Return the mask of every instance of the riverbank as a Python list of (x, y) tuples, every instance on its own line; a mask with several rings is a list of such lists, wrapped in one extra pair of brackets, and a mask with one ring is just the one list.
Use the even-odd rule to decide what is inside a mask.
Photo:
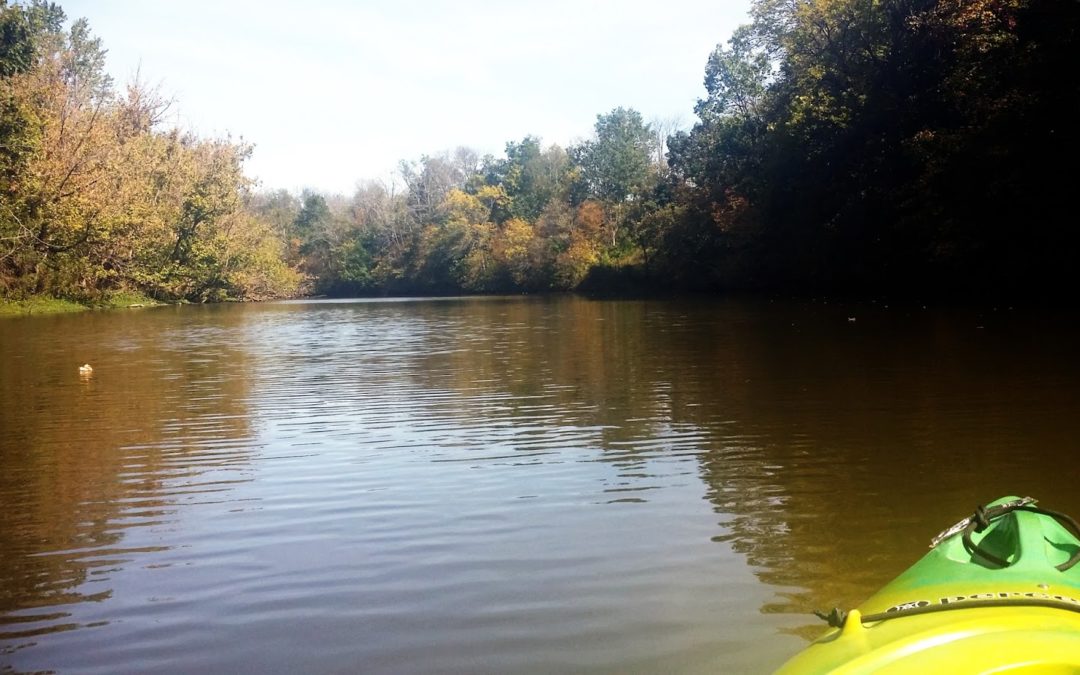
[(83, 302), (48, 296), (37, 296), (22, 300), (14, 300), (0, 299), (0, 317), (69, 313), (98, 309), (113, 309), (154, 306), (164, 304), (129, 290), (108, 295), (98, 300)]

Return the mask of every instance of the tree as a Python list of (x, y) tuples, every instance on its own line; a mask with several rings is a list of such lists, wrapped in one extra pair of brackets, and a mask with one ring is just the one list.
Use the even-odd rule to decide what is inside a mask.
[(498, 275), (492, 248), (496, 228), (490, 219), (492, 206), (480, 197), (454, 188), (446, 196), (440, 209), (445, 216), (443, 222), (426, 225), (422, 234), (417, 259), (416, 279), (429, 291), (442, 292), (462, 290), (471, 291), (483, 291), (490, 290)]
[(666, 169), (668, 158), (668, 139), (683, 128), (683, 122), (681, 116), (663, 118), (655, 117), (647, 124), (652, 134), (652, 148), (651, 159), (657, 170), (661, 172)]
[(9, 285), (17, 278), (26, 292), (45, 292), (71, 274), (74, 265), (83, 263), (81, 254), (87, 244), (102, 234), (101, 230), (116, 205), (108, 198), (116, 149), (111, 82), (104, 72), (104, 53), (98, 40), (90, 36), (84, 19), (74, 22), (70, 32), (60, 31), (57, 24), (64, 16), (57, 7), (36, 2), (28, 8), (3, 8), (4, 24), (24, 43), (10, 46), (3, 58), (8, 75), (0, 80), (0, 99), (3, 103), (4, 152), (0, 156), (5, 165), (0, 170), (5, 189), (0, 190), (0, 210), (3, 220), (5, 250), (0, 256)]
[(450, 191), (456, 189), (465, 189), (471, 175), (470, 166), (474, 171), (478, 161), (473, 152), (459, 148), (454, 157), (447, 153), (430, 156), (423, 156), (419, 162), (402, 161), (399, 165), (399, 172), (405, 183), (407, 190), (407, 201), (411, 217), (418, 223), (431, 222), (439, 218), (438, 209)]
[(491, 160), (486, 170), (485, 180), (487, 184), (501, 186), (509, 200), (504, 210), (496, 214), (496, 220), (501, 223), (511, 218), (518, 218), (530, 222), (535, 221), (551, 199), (564, 198), (573, 178), (573, 166), (566, 152), (556, 145), (543, 149), (539, 138), (527, 135), (521, 142), (507, 142), (505, 152), (506, 158), (502, 160)]
[(605, 115), (598, 115), (595, 127), (595, 138), (576, 147), (571, 153), (582, 170), (582, 177), (593, 197), (612, 203), (619, 203), (634, 199), (641, 193), (648, 181), (650, 149), (652, 142), (650, 130), (637, 111), (620, 107)]
[(62, 32), (62, 27), (66, 17), (60, 6), (53, 3), (36, 0), (26, 5), (17, 5), (9, 6), (5, 0), (0, 0), (0, 77), (7, 77), (30, 70), (34, 65), (42, 50), (44, 40), (51, 36), (59, 36)]
[(179, 131), (158, 128), (170, 103), (136, 79), (119, 96), (105, 69), (105, 49), (82, 18), (63, 30), (63, 12), (55, 5), (37, 0), (26, 5), (0, 6), (0, 133), (0, 288), (5, 295), (52, 294), (90, 301), (112, 291), (132, 289), (163, 299), (207, 300), (228, 297), (264, 297), (295, 292), (299, 277), (281, 261), (280, 242), (270, 229), (244, 210), (251, 184), (241, 169), (251, 149), (228, 139), (207, 141)]
[(492, 246), (494, 260), (505, 272), (516, 287), (524, 289), (534, 289), (541, 283), (534, 255), (535, 230), (531, 224), (523, 219), (513, 218), (504, 224), (496, 234)]
[(581, 178), (590, 196), (602, 201), (610, 207), (613, 213), (610, 230), (610, 246), (616, 246), (618, 231), (625, 214), (627, 203), (636, 200), (644, 193), (652, 176), (650, 158), (652, 144), (652, 133), (637, 111), (620, 107), (605, 115), (598, 115), (595, 127), (595, 138), (572, 149), (572, 156), (581, 169)]

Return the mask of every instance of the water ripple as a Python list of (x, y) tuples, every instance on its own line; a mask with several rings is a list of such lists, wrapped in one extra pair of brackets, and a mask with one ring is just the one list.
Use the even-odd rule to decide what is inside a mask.
[[(940, 530), (939, 513), (965, 513), (981, 490), (1012, 492), (1014, 482), (1067, 511), (1075, 494), (1066, 478), (1038, 469), (1075, 451), (1078, 369), (1066, 359), (1076, 340), (1045, 337), (1017, 368), (986, 367), (1016, 357), (1016, 341), (964, 332), (962, 316), (898, 322), (875, 316), (862, 311), (857, 328), (847, 324), (845, 309), (795, 306), (488, 298), (165, 308), (140, 314), (106, 314), (0, 326), (5, 366), (0, 390), (0, 656), (15, 669), (71, 673), (240, 671), (369, 672), (766, 672), (799, 646), (811, 608), (856, 603), (912, 556), (909, 542)], [(96, 367), (90, 382), (63, 376), (68, 367), (74, 357)]]

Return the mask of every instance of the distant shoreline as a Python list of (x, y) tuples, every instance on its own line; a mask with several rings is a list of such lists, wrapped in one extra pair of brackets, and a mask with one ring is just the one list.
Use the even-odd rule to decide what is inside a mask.
[(990, 312), (1007, 312), (1050, 307), (1062, 310), (1077, 309), (1077, 299), (1056, 294), (1032, 295), (996, 295), (973, 293), (941, 293), (931, 297), (914, 294), (858, 293), (833, 290), (828, 292), (799, 289), (676, 289), (668, 287), (633, 286), (621, 289), (607, 288), (584, 288), (568, 291), (555, 290), (535, 292), (474, 293), (458, 291), (426, 292), (397, 289), (393, 292), (375, 292), (351, 295), (317, 294), (275, 298), (210, 300), (204, 303), (178, 302), (161, 302), (130, 292), (119, 293), (104, 299), (82, 302), (48, 296), (36, 296), (19, 300), (0, 298), (0, 318), (70, 314), (96, 310), (136, 309), (173, 305), (247, 303), (257, 303), (287, 300), (303, 300), (427, 299), (491, 297), (495, 298), (554, 297), (574, 296), (592, 300), (644, 300), (667, 301), (738, 299), (766, 302), (792, 302), (826, 306), (850, 305), (871, 307), (883, 310), (969, 309)]

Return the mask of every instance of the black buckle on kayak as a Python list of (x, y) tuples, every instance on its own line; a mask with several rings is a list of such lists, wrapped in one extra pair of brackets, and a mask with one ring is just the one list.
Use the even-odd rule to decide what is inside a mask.
[(830, 612), (826, 613), (818, 610), (814, 610), (814, 614), (822, 620), (826, 621), (829, 626), (838, 628), (842, 628), (847, 618), (848, 613), (835, 606)]

